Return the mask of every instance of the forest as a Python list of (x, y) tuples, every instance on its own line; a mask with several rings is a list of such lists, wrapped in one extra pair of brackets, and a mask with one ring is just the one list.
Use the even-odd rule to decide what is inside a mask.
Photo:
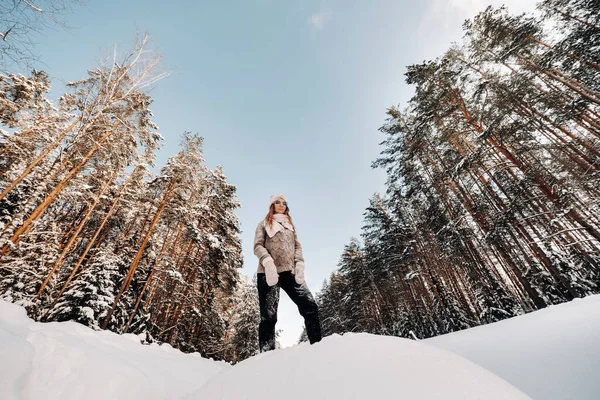
[(157, 71), (158, 58), (147, 57), (148, 38), (143, 36), (129, 54), (120, 59), (113, 59), (88, 72), (86, 79), (68, 83), (68, 89), (55, 105), (46, 97), (50, 88), (49, 76), (35, 69), (29, 76), (7, 73), (0, 75), (0, 120), (2, 124), (0, 152), (0, 298), (26, 306), (30, 316), (41, 321), (76, 321), (93, 328), (140, 335), (144, 341), (167, 343), (186, 352), (196, 351), (205, 356), (233, 361), (254, 350), (245, 336), (254, 334), (245, 329), (244, 318), (258, 318), (254, 299), (247, 299), (251, 284), (240, 276), (242, 260), (238, 218), (234, 213), (239, 206), (235, 187), (229, 183), (221, 167), (210, 170), (203, 159), (203, 137), (187, 132), (181, 136), (180, 151), (159, 168), (153, 164), (163, 139), (152, 120), (151, 99), (144, 90), (162, 77)]
[(344, 248), (337, 268), (318, 295), (324, 333), (365, 332), (396, 336), (426, 338), (500, 320), (600, 292), (600, 22), (600, 5), (593, 1), (544, 0), (538, 4), (539, 15), (513, 15), (505, 8), (488, 8), (464, 24), (464, 41), (451, 46), (440, 58), (407, 67), (406, 82), (414, 88), (414, 97), (403, 107), (391, 107), (381, 131), (386, 135), (381, 154), (372, 167), (384, 169), (387, 175), (386, 195), (374, 194), (365, 213), (361, 237), (352, 239)]

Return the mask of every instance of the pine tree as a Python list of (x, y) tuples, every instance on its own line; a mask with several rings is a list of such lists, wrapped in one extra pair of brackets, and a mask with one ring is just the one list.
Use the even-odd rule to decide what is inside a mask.
[(238, 362), (253, 356), (259, 352), (258, 339), (258, 328), (260, 320), (260, 316), (256, 286), (256, 277), (252, 283), (247, 278), (239, 283), (235, 298), (234, 311), (232, 323), (234, 333), (231, 340), (234, 356), (234, 360)]
[[(126, 268), (126, 264), (123, 259), (105, 248), (98, 251), (93, 261), (82, 274), (81, 278), (75, 281), (64, 294), (47, 317), (47, 320), (60, 321), (76, 321), (99, 331), (103, 321), (111, 307), (117, 293), (119, 284)], [(119, 327), (122, 323), (115, 314), (109, 326)]]

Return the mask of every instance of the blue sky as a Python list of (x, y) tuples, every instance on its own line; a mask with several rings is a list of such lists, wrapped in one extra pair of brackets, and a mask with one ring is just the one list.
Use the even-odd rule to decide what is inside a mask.
[[(370, 165), (378, 156), (383, 135), (378, 132), (388, 107), (406, 102), (413, 92), (404, 83), (405, 66), (439, 56), (452, 42), (460, 39), (462, 21), (489, 4), (507, 4), (511, 10), (522, 11), (534, 8), (534, 0), (497, 0), (355, 1), (280, 1), (273, 0), (204, 2), (200, 1), (104, 0), (90, 1), (67, 16), (69, 29), (50, 29), (37, 39), (38, 67), (51, 74), (57, 95), (63, 88), (63, 83), (83, 78), (87, 70), (96, 67), (102, 55), (112, 54), (114, 44), (122, 53), (130, 48), (137, 33), (146, 32), (151, 36), (152, 46), (164, 59), (163, 68), (173, 73), (152, 88), (154, 118), (165, 141), (156, 163), (161, 166), (168, 157), (176, 153), (181, 133), (185, 131), (197, 132), (205, 138), (205, 155), (209, 166), (223, 165), (230, 182), (236, 185), (242, 207), (238, 213), (243, 231), (244, 273), (252, 277), (258, 264), (252, 249), (254, 229), (267, 212), (269, 196), (276, 193), (285, 193), (304, 249), (307, 282), (314, 294), (335, 268), (344, 245), (360, 233), (363, 212), (374, 192), (384, 192), (384, 171), (370, 169)], [(295, 344), (302, 328), (302, 320), (293, 304), (282, 292), (278, 328), (283, 330), (280, 340), (283, 346)]]

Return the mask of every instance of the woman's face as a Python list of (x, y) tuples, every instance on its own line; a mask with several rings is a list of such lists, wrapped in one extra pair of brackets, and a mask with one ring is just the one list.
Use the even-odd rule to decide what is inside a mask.
[(278, 198), (274, 203), (274, 209), (275, 213), (279, 214), (283, 214), (286, 210), (287, 206), (287, 204), (283, 198)]

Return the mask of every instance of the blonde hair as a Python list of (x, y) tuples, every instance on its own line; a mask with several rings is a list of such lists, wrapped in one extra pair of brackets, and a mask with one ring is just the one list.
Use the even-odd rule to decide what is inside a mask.
[[(269, 208), (269, 212), (265, 218), (266, 223), (271, 227), (272, 227), (273, 221), (273, 217), (275, 213), (275, 205), (272, 203)], [(284, 213), (289, 219), (290, 223), (294, 228), (295, 231), (295, 227), (293, 223), (291, 215), (289, 213), (289, 208), (286, 204), (286, 209)]]

